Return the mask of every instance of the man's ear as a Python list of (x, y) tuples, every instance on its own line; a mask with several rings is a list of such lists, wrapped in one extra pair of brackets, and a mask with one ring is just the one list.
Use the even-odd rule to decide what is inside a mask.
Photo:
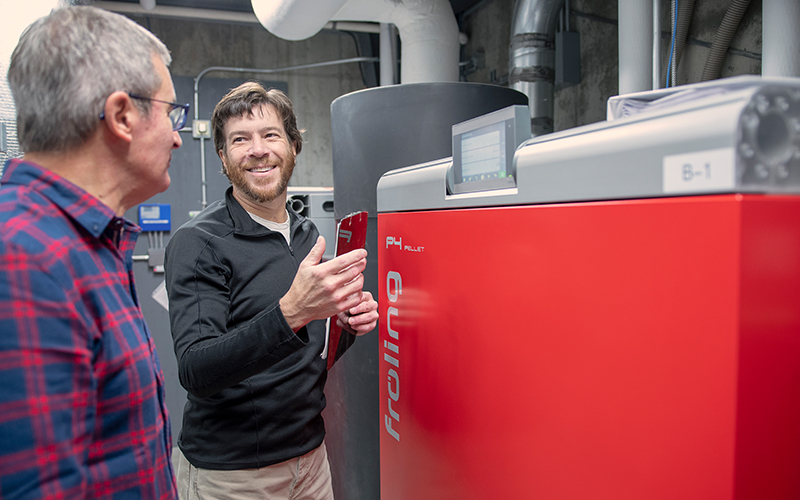
[(218, 155), (221, 161), (222, 165), (222, 170), (225, 175), (227, 175), (227, 172), (224, 154), (224, 149), (220, 149), (219, 151), (218, 149)]
[(133, 130), (135, 125), (141, 116), (130, 97), (126, 92), (118, 91), (113, 93), (106, 99), (104, 109), (104, 117), (103, 121), (108, 131), (113, 135), (126, 142), (130, 143), (133, 138)]

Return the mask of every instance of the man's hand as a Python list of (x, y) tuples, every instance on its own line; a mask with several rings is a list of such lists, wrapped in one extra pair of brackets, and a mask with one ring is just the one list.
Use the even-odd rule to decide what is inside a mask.
[(377, 310), (379, 306), (373, 298), (370, 292), (362, 290), (360, 303), (356, 306), (338, 314), (337, 321), (340, 327), (349, 332), (356, 335), (363, 335), (373, 330), (376, 326), (379, 315)]
[(362, 273), (366, 266), (367, 251), (362, 249), (355, 250), (326, 262), (320, 263), (325, 250), (325, 239), (320, 236), (312, 249), (301, 263), (289, 291), (280, 301), (280, 307), (286, 320), (293, 331), (297, 331), (312, 320), (324, 319), (354, 308), (362, 304), (362, 290), (364, 278)]

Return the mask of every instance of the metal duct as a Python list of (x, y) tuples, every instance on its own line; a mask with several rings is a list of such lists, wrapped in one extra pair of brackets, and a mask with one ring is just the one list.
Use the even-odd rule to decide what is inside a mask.
[(555, 32), (559, 13), (563, 6), (565, 0), (517, 0), (512, 23), (509, 63), (509, 86), (528, 96), (531, 115), (531, 136), (545, 135), (553, 131), (555, 76)]

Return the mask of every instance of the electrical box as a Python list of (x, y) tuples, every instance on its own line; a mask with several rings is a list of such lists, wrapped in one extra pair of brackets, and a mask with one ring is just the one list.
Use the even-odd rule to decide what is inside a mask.
[(143, 204), (139, 206), (138, 216), (139, 214), (139, 224), (144, 232), (151, 231), (171, 231), (171, 217), (169, 204)]
[(555, 84), (557, 89), (562, 89), (577, 84), (581, 82), (580, 38), (579, 32), (561, 31), (556, 33), (556, 47)]
[(211, 138), (211, 127), (210, 120), (193, 120), (192, 125), (192, 132), (193, 138)]

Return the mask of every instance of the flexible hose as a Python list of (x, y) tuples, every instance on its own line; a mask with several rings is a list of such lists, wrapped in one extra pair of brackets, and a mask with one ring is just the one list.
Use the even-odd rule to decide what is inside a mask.
[(675, 49), (673, 54), (671, 87), (677, 86), (677, 70), (682, 54), (684, 50), (695, 2), (695, 0), (681, 0), (678, 11), (678, 16), (676, 30), (676, 36)]
[(665, 87), (668, 88), (671, 86), (671, 77), (673, 66), (673, 57), (675, 50), (676, 32), (677, 18), (678, 0), (671, 0), (670, 20), (671, 22), (671, 41), (665, 78)]
[(719, 78), (723, 62), (728, 50), (731, 41), (737, 30), (743, 16), (750, 3), (750, 0), (733, 0), (726, 13), (715, 36), (713, 43), (702, 74), (701, 81), (706, 81)]

